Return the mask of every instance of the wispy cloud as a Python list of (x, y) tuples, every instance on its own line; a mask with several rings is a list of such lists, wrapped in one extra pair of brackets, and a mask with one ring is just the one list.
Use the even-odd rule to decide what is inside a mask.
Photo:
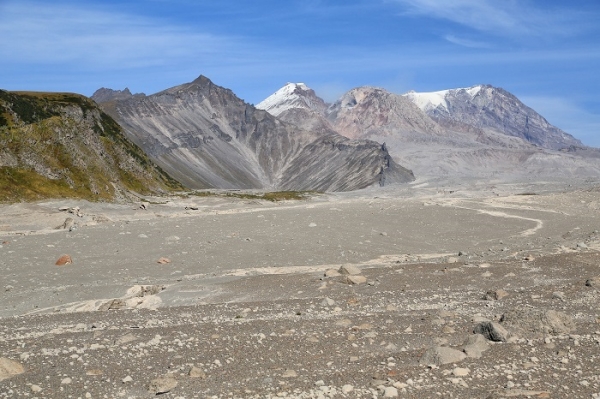
[(443, 0), (392, 0), (395, 2), (405, 6), (405, 12), (410, 15), (425, 16), (451, 21), (478, 31), (501, 36), (516, 36), (523, 35), (532, 36), (561, 35), (574, 33), (582, 26), (577, 23), (589, 18), (583, 11), (574, 11), (573, 8), (560, 10), (553, 9), (545, 4), (543, 8), (534, 6), (529, 0)]
[(464, 47), (473, 48), (491, 48), (492, 46), (488, 43), (481, 41), (472, 40), (459, 37), (449, 34), (444, 36), (447, 41)]
[(159, 66), (172, 59), (180, 60), (225, 51), (234, 44), (233, 38), (219, 37), (206, 33), (200, 33), (186, 28), (168, 24), (160, 20), (123, 13), (105, 10), (100, 7), (93, 8), (67, 4), (56, 4), (32, 2), (11, 2), (4, 5), (0, 19), (0, 56), (4, 61), (52, 64), (63, 64), (72, 63), (90, 68), (116, 69), (140, 66)]

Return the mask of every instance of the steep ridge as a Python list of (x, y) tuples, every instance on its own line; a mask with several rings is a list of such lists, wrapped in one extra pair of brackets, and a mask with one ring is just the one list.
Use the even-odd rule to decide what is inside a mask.
[(488, 85), (478, 85), (469, 88), (445, 90), (436, 92), (424, 93), (409, 92), (404, 96), (412, 101), (432, 118), (443, 123), (447, 121), (492, 131), (520, 138), (543, 148), (558, 150), (572, 146), (583, 147), (582, 143), (567, 133), (553, 126), (544, 118), (532, 109), (523, 104), (518, 98), (505, 90)]
[[(385, 144), (391, 155), (412, 170), (420, 178), (455, 178), (500, 179), (506, 181), (536, 178), (595, 177), (600, 171), (599, 152), (592, 149), (586, 150), (579, 146), (568, 146), (569, 150), (555, 151), (543, 148), (516, 134), (512, 135), (489, 126), (492, 122), (478, 121), (476, 113), (468, 118), (457, 119), (438, 116), (446, 109), (459, 109), (458, 103), (461, 98), (466, 101), (489, 89), (482, 87), (467, 89), (457, 89), (458, 94), (447, 96), (448, 92), (436, 92), (421, 96), (414, 92), (406, 95), (397, 95), (380, 88), (361, 87), (350, 90), (322, 113), (297, 98), (290, 101), (289, 96), (298, 97), (311, 91), (306, 87), (291, 94), (281, 91), (258, 105), (269, 104), (269, 109), (280, 110), (279, 118), (302, 127), (307, 126), (321, 125), (350, 138), (370, 139)], [(529, 109), (527, 113), (532, 115), (530, 132), (539, 131), (543, 117), (533, 115), (534, 111)], [(551, 127), (546, 137), (543, 130), (536, 135), (539, 142), (549, 143), (557, 137)], [(564, 144), (570, 142), (569, 135), (564, 133)], [(504, 112), (509, 113), (511, 108), (507, 104)], [(506, 120), (510, 119), (510, 115), (505, 115)], [(519, 104), (513, 99), (511, 104)], [(465, 113), (469, 106), (464, 105)]]
[(147, 152), (157, 164), (179, 181), (190, 188), (269, 189), (337, 191), (355, 190), (375, 184), (410, 181), (415, 178), (410, 171), (396, 164), (380, 144), (370, 141), (352, 141), (332, 131), (303, 130), (294, 125), (281, 121), (265, 111), (259, 110), (235, 96), (232, 91), (215, 85), (207, 77), (201, 76), (192, 82), (171, 88), (149, 96), (134, 96), (102, 103), (103, 108), (114, 116), (124, 128), (129, 137)]
[(156, 193), (182, 188), (179, 184), (154, 165), (138, 146), (125, 138), (119, 125), (93, 102), (81, 95), (65, 93), (10, 92), (0, 90), (0, 201), (36, 200), (45, 198), (74, 197), (96, 200), (111, 200), (126, 199), (130, 190), (140, 193)]

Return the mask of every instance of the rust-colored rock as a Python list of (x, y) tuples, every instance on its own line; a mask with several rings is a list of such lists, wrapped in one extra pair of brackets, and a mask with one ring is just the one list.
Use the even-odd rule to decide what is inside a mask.
[(163, 257), (161, 257), (157, 262), (157, 263), (162, 264), (167, 264), (171, 262), (170, 259)]
[(55, 265), (60, 266), (68, 265), (73, 263), (71, 256), (64, 254), (66, 255), (62, 255), (56, 262)]

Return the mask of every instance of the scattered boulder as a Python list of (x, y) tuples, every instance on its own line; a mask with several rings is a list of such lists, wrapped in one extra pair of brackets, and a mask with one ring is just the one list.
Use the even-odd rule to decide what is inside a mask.
[(480, 334), (475, 334), (469, 336), (466, 340), (463, 347), (463, 352), (469, 357), (473, 358), (477, 358), (481, 357), (483, 352), (489, 348), (488, 341), (484, 335)]
[(367, 281), (366, 277), (358, 275), (348, 275), (345, 280), (347, 284), (353, 285), (357, 285), (366, 283)]
[(525, 307), (521, 307), (505, 312), (501, 318), (501, 322), (516, 329), (520, 330), (525, 334), (532, 334), (535, 336), (542, 336), (546, 334), (554, 334), (569, 333), (574, 330), (575, 324), (571, 316), (559, 311), (551, 310), (546, 311), (539, 309)]
[(25, 372), (23, 365), (16, 361), (6, 358), (0, 357), (0, 381), (13, 377), (13, 376), (21, 374)]
[(171, 376), (164, 376), (152, 380), (148, 386), (148, 390), (152, 393), (158, 395), (170, 392), (173, 388), (174, 389), (178, 384), (177, 380)]
[(325, 271), (324, 276), (325, 277), (336, 277), (341, 275), (339, 271), (335, 269), (329, 269)]
[(348, 265), (342, 265), (339, 270), (339, 273), (343, 275), (359, 275), (361, 274), (361, 270), (357, 266), (350, 264), (346, 264)]
[(66, 229), (70, 231), (72, 230), (75, 224), (74, 219), (68, 216), (62, 224), (56, 227), (57, 230), (64, 229)]
[(72, 259), (70, 255), (64, 254), (66, 255), (62, 255), (55, 263), (55, 265), (60, 266), (68, 265), (73, 263)]
[(462, 361), (466, 358), (466, 354), (459, 350), (448, 347), (436, 346), (427, 350), (419, 360), (419, 364), (424, 365), (434, 365), (438, 366), (446, 364), (455, 363)]
[(121, 299), (113, 299), (106, 302), (99, 306), (98, 310), (100, 311), (117, 310), (126, 309), (127, 305), (125, 301)]
[(497, 289), (499, 290), (495, 290), (487, 291), (484, 297), (485, 300), (494, 301), (499, 300), (509, 295), (508, 294), (507, 292), (501, 289)]
[(473, 333), (482, 335), (488, 340), (496, 342), (506, 342), (509, 336), (508, 332), (503, 326), (498, 323), (494, 322), (480, 322), (474, 329)]

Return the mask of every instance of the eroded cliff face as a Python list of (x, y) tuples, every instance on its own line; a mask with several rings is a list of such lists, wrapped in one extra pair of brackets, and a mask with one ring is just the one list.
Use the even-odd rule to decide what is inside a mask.
[(142, 147), (154, 160), (172, 176), (190, 188), (203, 188), (342, 191), (359, 189), (375, 184), (413, 180), (412, 172), (396, 164), (381, 145), (366, 140), (352, 141), (332, 131), (306, 130), (282, 121), (266, 112), (255, 108), (234, 95), (232, 91), (218, 86), (202, 75), (193, 82), (171, 88), (150, 96), (141, 96), (105, 102), (102, 106), (117, 119), (132, 140)]
[(81, 95), (64, 93), (9, 92), (0, 90), (0, 190), (0, 201), (33, 200), (54, 197), (76, 197), (94, 200), (114, 200), (125, 199), (130, 191), (141, 193), (159, 193), (182, 188), (179, 184), (154, 165), (141, 149), (125, 137), (119, 125), (92, 101)]

